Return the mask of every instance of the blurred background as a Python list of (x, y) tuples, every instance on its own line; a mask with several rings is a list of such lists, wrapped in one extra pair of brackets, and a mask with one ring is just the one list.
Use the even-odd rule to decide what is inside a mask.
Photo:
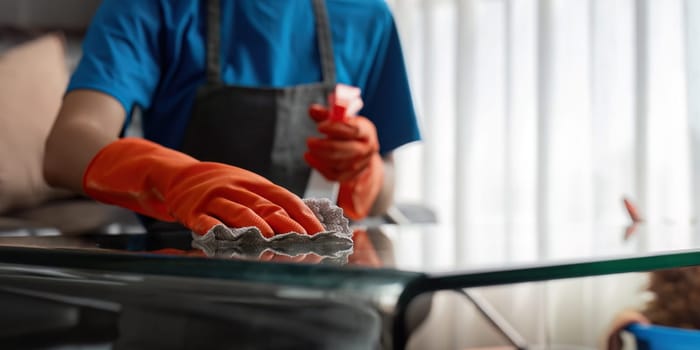
[[(604, 235), (617, 235), (630, 219), (621, 201), (626, 197), (635, 202), (648, 227), (674, 228), (676, 245), (696, 243), (700, 238), (695, 226), (700, 209), (700, 100), (700, 18), (700, 2), (691, 0), (388, 0), (399, 29), (424, 140), (397, 150), (397, 202), (422, 204), (434, 210), (441, 225), (439, 238), (404, 244), (416, 246), (412, 253), (396, 259), (441, 267), (462, 263), (485, 264), (504, 261), (525, 262), (544, 257), (590, 255), (591, 251), (605, 249), (597, 244)], [(614, 311), (640, 301), (628, 298), (641, 288), (643, 276), (629, 275), (487, 289), (484, 294), (530, 339), (578, 339), (581, 344), (594, 346)], [(73, 66), (80, 56), (79, 39), (100, 0), (0, 0), (0, 50), (11, 46), (34, 32), (58, 29), (67, 34), (69, 62)], [(434, 313), (442, 316), (413, 347), (450, 348), (491, 344), (497, 338), (469, 307), (455, 307), (452, 297), (437, 298)], [(641, 240), (634, 243), (643, 250), (665, 242)], [(466, 324), (474, 326), (463, 332), (454, 331)]]
[[(626, 196), (636, 203), (648, 224), (691, 226), (698, 214), (700, 157), (698, 150), (700, 111), (697, 97), (700, 66), (698, 31), (700, 27), (700, 2), (673, 0), (432, 0), (391, 0), (403, 41), (415, 98), (421, 119), (425, 142), (402, 149), (400, 180), (402, 189), (396, 192), (401, 200), (424, 202), (435, 209), (441, 221), (459, 228), (450, 242), (439, 242), (440, 259), (500, 259), (493, 254), (505, 254), (517, 260), (535, 254), (550, 254), (548, 243), (557, 242), (556, 249), (580, 250), (599, 229), (626, 224), (629, 220), (621, 200)], [(488, 230), (488, 237), (468, 234)]]
[[(475, 264), (507, 260), (522, 261), (549, 256), (584, 256), (602, 248), (597, 243), (630, 221), (621, 200), (626, 197), (635, 202), (649, 227), (682, 233), (662, 238), (686, 247), (700, 238), (695, 225), (700, 209), (700, 99), (695, 97), (700, 93), (700, 2), (673, 0), (390, 0), (402, 38), (414, 95), (422, 124), (423, 144), (404, 147), (399, 158), (400, 200), (427, 203), (447, 227), (438, 240), (423, 241), (419, 258), (438, 267), (459, 261)], [(591, 347), (610, 318), (610, 311), (639, 301), (619, 297), (634, 295), (643, 283), (632, 275), (555, 283), (547, 288), (539, 306), (552, 311), (537, 322), (535, 298), (527, 298), (528, 286), (491, 292), (498, 308), (507, 312), (528, 335), (538, 334), (538, 323), (549, 325), (539, 329), (539, 339), (577, 338)], [(485, 337), (483, 329), (469, 327), (460, 334), (469, 339)], [(455, 324), (464, 324), (467, 312), (446, 306), (443, 311), (455, 313)], [(643, 251), (665, 242), (642, 240), (635, 242)]]

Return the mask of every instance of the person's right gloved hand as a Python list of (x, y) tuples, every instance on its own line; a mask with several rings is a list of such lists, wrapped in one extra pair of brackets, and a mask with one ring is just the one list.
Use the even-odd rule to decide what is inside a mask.
[(368, 216), (374, 203), (381, 191), (384, 181), (384, 164), (379, 152), (380, 147), (376, 127), (368, 118), (361, 116), (354, 116), (340, 121), (332, 120), (328, 109), (318, 105), (311, 105), (309, 112), (310, 116), (317, 122), (317, 128), (324, 137), (311, 137), (307, 138), (308, 151), (304, 154), (304, 159), (310, 166), (318, 171), (328, 180), (341, 182), (338, 197), (338, 204), (344, 211), (346, 216), (355, 220), (360, 220)]
[(86, 194), (99, 201), (124, 207), (145, 215), (167, 222), (178, 221), (197, 234), (204, 234), (217, 224), (235, 227), (257, 226), (265, 237), (270, 237), (277, 233), (295, 232), (313, 234), (323, 231), (323, 227), (312, 211), (294, 194), (259, 175), (243, 169), (219, 163), (201, 162), (189, 156), (143, 139), (123, 138), (104, 147), (92, 160), (83, 176), (83, 188)]

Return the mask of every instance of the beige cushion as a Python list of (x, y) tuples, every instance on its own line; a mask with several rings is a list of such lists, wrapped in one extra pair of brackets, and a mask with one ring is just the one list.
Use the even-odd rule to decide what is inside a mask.
[(59, 109), (68, 81), (69, 75), (65, 59), (65, 47), (64, 38), (59, 34), (48, 34), (39, 38), (12, 48), (0, 55), (0, 213), (16, 208), (30, 207), (41, 203), (62, 193), (50, 188), (43, 179), (42, 168), (45, 141)]

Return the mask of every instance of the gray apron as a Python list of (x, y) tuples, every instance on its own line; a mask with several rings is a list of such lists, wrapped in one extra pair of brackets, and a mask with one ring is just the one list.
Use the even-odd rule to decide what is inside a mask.
[(335, 68), (329, 20), (324, 0), (313, 0), (323, 82), (280, 88), (224, 85), (221, 79), (220, 54), (220, 0), (207, 0), (207, 64), (206, 68), (207, 78), (206, 84), (199, 89), (194, 105), (192, 115), (185, 133), (181, 150), (199, 160), (220, 162), (243, 168), (261, 175), (298, 195), (303, 196), (311, 170), (303, 159), (307, 137), (318, 134), (315, 124), (308, 115), (308, 106), (313, 103), (326, 104), (328, 94), (333, 91), (336, 81)]

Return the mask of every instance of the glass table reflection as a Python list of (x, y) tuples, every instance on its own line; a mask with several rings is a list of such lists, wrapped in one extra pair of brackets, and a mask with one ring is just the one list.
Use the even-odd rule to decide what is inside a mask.
[[(75, 303), (91, 302), (122, 305), (143, 304), (139, 296), (145, 292), (163, 308), (185, 305), (191, 298), (208, 300), (197, 305), (204, 309), (216, 309), (211, 301), (231, 297), (230, 290), (251, 291), (235, 297), (241, 300), (255, 300), (251, 295), (270, 295), (263, 304), (278, 300), (280, 310), (287, 310), (283, 301), (304, 300), (310, 304), (352, 308), (357, 315), (362, 315), (367, 304), (382, 311), (383, 319), (365, 323), (380, 322), (388, 334), (380, 335), (383, 347), (404, 348), (412, 327), (410, 320), (412, 303), (420, 297), (436, 291), (571, 278), (700, 265), (700, 244), (694, 227), (666, 225), (600, 228), (593, 237), (578, 238), (562, 236), (555, 238), (536, 255), (515, 259), (511, 257), (483, 262), (456, 259), (448, 264), (431, 264), (410, 258), (419, 251), (422, 243), (440, 239), (450, 231), (438, 224), (420, 225), (385, 225), (355, 229), (352, 251), (335, 251), (320, 247), (309, 247), (308, 251), (243, 250), (212, 247), (193, 248), (191, 234), (184, 231), (152, 232), (145, 234), (92, 234), (76, 236), (50, 235), (46, 236), (0, 237), (0, 291), (23, 295), (48, 295), (58, 299), (73, 298)], [(106, 286), (113, 283), (128, 287), (134, 294), (111, 295)], [(584, 249), (577, 239), (585, 239)], [(555, 245), (558, 238), (563, 245)]]

